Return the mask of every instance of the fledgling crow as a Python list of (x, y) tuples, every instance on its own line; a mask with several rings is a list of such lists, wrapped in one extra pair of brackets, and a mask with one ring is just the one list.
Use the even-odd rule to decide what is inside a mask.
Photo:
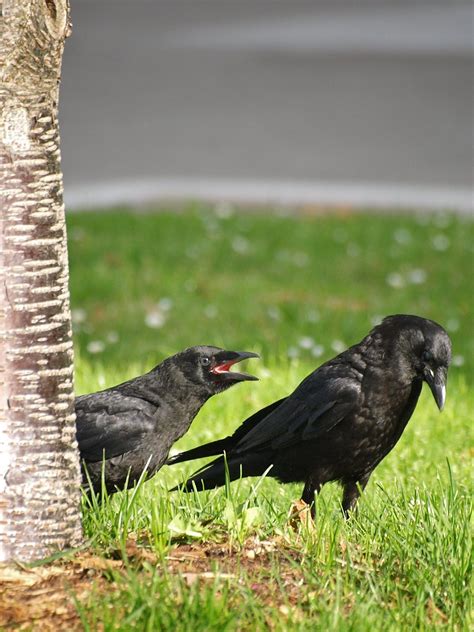
[[(231, 371), (232, 365), (244, 359), (258, 357), (256, 353), (228, 351), (213, 346), (195, 346), (168, 358), (148, 373), (103, 391), (78, 397), (75, 404), (77, 435), (81, 459), (85, 465), (95, 492), (100, 491), (103, 466), (107, 491), (113, 492), (124, 487), (128, 477), (129, 486), (138, 479), (146, 466), (148, 477), (157, 472), (165, 462), (171, 447), (188, 429), (197, 413), (210, 397), (241, 381), (259, 379), (248, 374)], [(87, 478), (83, 469), (84, 486), (88, 485)]]
[(226, 464), (223, 455), (199, 470), (183, 484), (184, 491), (206, 489), (224, 485), (227, 467), (230, 479), (261, 475), (272, 465), (268, 474), (282, 482), (305, 482), (301, 499), (310, 505), (325, 482), (338, 481), (343, 487), (342, 507), (346, 517), (354, 507), (373, 470), (397, 443), (417, 404), (423, 381), (427, 382), (441, 411), (445, 402), (447, 372), (451, 357), (451, 343), (446, 331), (434, 321), (412, 315), (394, 315), (386, 318), (360, 342), (324, 364), (304, 379), (291, 395), (261, 410), (245, 421), (232, 436), (177, 455), (169, 460), (170, 464), (225, 452)]

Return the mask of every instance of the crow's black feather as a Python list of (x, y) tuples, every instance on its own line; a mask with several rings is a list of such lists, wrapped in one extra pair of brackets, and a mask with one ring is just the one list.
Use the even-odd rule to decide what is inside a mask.
[(84, 483), (88, 485), (88, 477), (95, 492), (100, 491), (103, 471), (107, 491), (112, 492), (136, 481), (146, 466), (148, 476), (153, 475), (165, 462), (170, 448), (188, 429), (195, 416), (209, 397), (225, 390), (237, 382), (254, 378), (246, 374), (230, 371), (230, 365), (249, 357), (257, 357), (254, 353), (227, 351), (214, 347), (201, 346), (188, 349), (167, 359), (148, 373), (103, 391), (78, 397), (75, 404), (77, 437), (83, 468)]
[[(386, 318), (360, 342), (324, 364), (312, 373), (286, 398), (274, 408), (270, 406), (252, 416), (231, 436), (211, 444), (212, 451), (205, 445), (176, 456), (174, 462), (215, 453), (217, 449), (224, 448), (230, 480), (243, 476), (261, 475), (271, 466), (269, 475), (283, 482), (304, 482), (303, 500), (311, 504), (315, 495), (327, 481), (338, 481), (344, 486), (343, 509), (346, 514), (354, 507), (358, 497), (374, 469), (398, 441), (417, 404), (423, 380), (429, 384), (440, 410), (444, 403), (447, 372), (451, 357), (451, 343), (445, 330), (433, 321), (415, 316), (395, 315)], [(210, 488), (225, 484), (224, 460), (221, 456), (197, 472), (180, 487), (185, 491)]]

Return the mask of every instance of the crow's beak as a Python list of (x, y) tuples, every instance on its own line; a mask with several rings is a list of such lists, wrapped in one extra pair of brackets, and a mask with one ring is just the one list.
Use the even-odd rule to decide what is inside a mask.
[(258, 354), (251, 352), (223, 351), (215, 355), (215, 360), (216, 364), (211, 368), (211, 372), (220, 378), (238, 381), (245, 381), (243, 380), (255, 381), (259, 379), (257, 377), (248, 374), (231, 371), (231, 367), (235, 364), (249, 358), (260, 358)]
[(446, 379), (447, 377), (445, 368), (439, 368), (435, 371), (428, 367), (425, 367), (424, 372), (424, 378), (431, 390), (437, 405), (440, 411), (443, 409), (446, 398)]

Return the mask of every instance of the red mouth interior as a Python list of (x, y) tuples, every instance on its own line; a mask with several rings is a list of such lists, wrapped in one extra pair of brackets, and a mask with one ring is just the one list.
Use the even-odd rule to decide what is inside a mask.
[(216, 374), (224, 373), (229, 372), (231, 367), (238, 360), (231, 360), (233, 361), (228, 361), (224, 363), (215, 366), (211, 371), (212, 372)]

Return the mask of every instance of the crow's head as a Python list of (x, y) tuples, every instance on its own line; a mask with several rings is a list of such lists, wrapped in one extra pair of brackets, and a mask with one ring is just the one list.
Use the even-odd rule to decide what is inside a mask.
[(379, 327), (382, 335), (390, 337), (392, 343), (387, 351), (392, 354), (400, 368), (409, 379), (421, 379), (427, 382), (432, 392), (439, 409), (442, 410), (446, 397), (446, 386), (448, 369), (451, 359), (451, 341), (446, 331), (436, 322), (420, 317), (408, 315), (398, 315), (386, 317)]
[(231, 367), (235, 364), (248, 358), (259, 358), (258, 354), (251, 352), (244, 352), (228, 351), (214, 346), (196, 346), (187, 349), (173, 358), (186, 379), (195, 384), (203, 386), (213, 394), (218, 393), (241, 381), (252, 380), (258, 380), (258, 378), (249, 374), (232, 371)]

